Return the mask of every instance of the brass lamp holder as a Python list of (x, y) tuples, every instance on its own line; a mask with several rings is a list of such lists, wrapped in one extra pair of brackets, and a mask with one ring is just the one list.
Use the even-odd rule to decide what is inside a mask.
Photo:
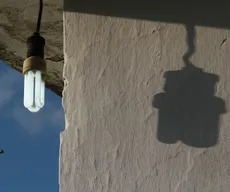
[(47, 66), (45, 61), (44, 58), (44, 53), (45, 39), (38, 34), (39, 33), (34, 33), (32, 36), (27, 39), (27, 45), (28, 49), (27, 54), (27, 58), (24, 62), (23, 65), (23, 74), (31, 70), (34, 71), (38, 70), (45, 74), (47, 70)]

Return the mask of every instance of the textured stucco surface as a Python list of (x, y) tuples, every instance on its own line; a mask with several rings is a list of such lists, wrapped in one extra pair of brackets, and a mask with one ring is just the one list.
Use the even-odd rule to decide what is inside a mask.
[[(23, 62), (26, 56), (27, 47), (26, 46), (26, 41), (28, 37), (32, 35), (36, 28), (37, 16), (38, 16), (39, 0), (1, 0), (0, 3), (0, 59), (2, 60), (11, 67), (20, 72), (22, 71)], [(64, 61), (63, 56), (63, 11), (63, 0), (52, 1), (54, 0), (45, 0), (44, 3), (43, 15), (41, 27), (41, 35), (46, 39), (45, 56), (48, 68), (48, 78), (46, 82), (46, 86), (55, 93), (60, 96), (62, 95), (63, 83), (62, 75), (63, 71), (63, 65)]]
[[(66, 128), (61, 137), (60, 162), (60, 192), (188, 192), (228, 192), (230, 187), (230, 131), (229, 126), (230, 120), (228, 111), (230, 94), (230, 75), (229, 64), (230, 30), (224, 29), (186, 26), (179, 24), (172, 24), (148, 21), (66, 12), (64, 16), (64, 26), (65, 46), (64, 50), (65, 60), (64, 70), (65, 86), (63, 94), (63, 102), (66, 119)], [(182, 68), (186, 65), (192, 64), (197, 67)], [(158, 95), (164, 95), (159, 102)]]

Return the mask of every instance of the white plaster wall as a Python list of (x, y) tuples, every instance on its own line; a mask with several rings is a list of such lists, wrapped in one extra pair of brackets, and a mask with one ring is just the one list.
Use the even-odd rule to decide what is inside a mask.
[[(63, 95), (63, 102), (66, 118), (66, 128), (61, 137), (60, 162), (60, 192), (67, 192), (224, 192), (228, 192), (230, 187), (230, 131), (229, 127), (230, 117), (228, 112), (230, 93), (230, 56), (229, 52), (230, 42), (230, 31), (226, 29), (220, 29), (204, 27), (196, 27), (195, 52), (190, 60), (195, 66), (203, 69), (204, 76), (199, 82), (191, 69), (185, 72), (179, 80), (175, 76), (171, 88), (166, 88), (165, 92), (169, 91), (171, 97), (163, 108), (168, 112), (160, 114), (158, 109), (153, 106), (154, 95), (164, 91), (165, 78), (163, 74), (167, 71), (181, 70), (184, 66), (183, 55), (187, 52), (188, 44), (186, 38), (187, 32), (184, 25), (120, 18), (65, 12), (64, 17), (65, 64), (64, 69), (65, 87)], [(165, 117), (163, 128), (168, 126), (161, 139), (157, 135), (160, 129), (158, 122), (159, 115)], [(208, 73), (219, 76), (219, 81), (215, 84), (205, 78)], [(174, 135), (178, 135), (178, 141), (172, 144), (167, 144), (162, 140), (169, 138)], [(179, 125), (171, 123), (176, 117)], [(211, 93), (202, 93), (207, 88)], [(218, 141), (216, 135), (219, 131)], [(205, 102), (205, 106), (200, 106)]]

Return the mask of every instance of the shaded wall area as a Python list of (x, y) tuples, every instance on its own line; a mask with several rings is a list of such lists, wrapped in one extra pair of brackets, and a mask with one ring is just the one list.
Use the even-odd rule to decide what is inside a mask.
[(102, 0), (90, 0), (86, 1), (82, 0), (64, 0), (64, 10), (70, 12), (74, 12), (85, 13), (108, 16), (130, 18), (136, 19), (157, 21), (170, 23), (191, 24), (201, 26), (206, 26), (222, 28), (229, 28), (230, 22), (225, 18), (229, 18), (230, 14), (229, 9), (229, 2), (225, 1), (221, 2), (207, 2), (203, 0), (199, 1), (186, 0), (182, 1), (158, 0), (139, 0), (129, 1), (131, 0), (118, 1), (110, 0), (106, 1)]

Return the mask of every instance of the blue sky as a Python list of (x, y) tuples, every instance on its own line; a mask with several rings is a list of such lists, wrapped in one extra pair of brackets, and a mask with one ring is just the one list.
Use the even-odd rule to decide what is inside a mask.
[(37, 113), (32, 113), (23, 107), (23, 76), (19, 73), (11, 69), (0, 61), (0, 142), (0, 149), (4, 149), (5, 153), (0, 156), (0, 191), (5, 192), (57, 192), (59, 188), (58, 184), (59, 148), (59, 138), (60, 132), (64, 130), (64, 114), (61, 101), (61, 98), (46, 89), (46, 101), (44, 108)]

